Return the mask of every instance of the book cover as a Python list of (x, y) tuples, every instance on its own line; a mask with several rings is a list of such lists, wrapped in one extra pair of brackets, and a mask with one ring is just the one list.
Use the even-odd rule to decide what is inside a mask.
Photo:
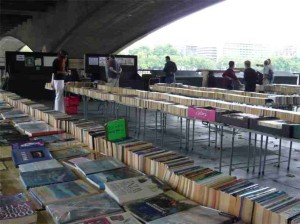
[(60, 202), (58, 201), (73, 199), (89, 195), (98, 193), (97, 189), (94, 188), (85, 183), (83, 180), (77, 180), (75, 181), (55, 184), (44, 186), (33, 188), (30, 189), (30, 194), (34, 196), (33, 197), (37, 199), (38, 203), (43, 206), (44, 206), (51, 203)]
[(55, 222), (61, 224), (73, 222), (88, 218), (104, 216), (107, 216), (111, 214), (121, 212), (123, 211), (117, 203), (105, 193), (102, 194), (92, 195), (84, 197), (77, 199), (51, 204), (46, 206), (47, 211), (49, 212)]
[(41, 170), (49, 169), (62, 167), (64, 166), (55, 159), (50, 159), (48, 160), (41, 161), (37, 162), (34, 162), (26, 164), (23, 164), (19, 165), (19, 170), (21, 173), (26, 172), (36, 171)]
[(105, 183), (109, 182), (113, 182), (113, 181), (126, 179), (134, 177), (143, 176), (143, 174), (130, 168), (126, 167), (124, 168), (123, 168), (107, 171), (102, 172), (93, 174), (87, 175), (88, 180), (100, 189), (103, 190), (105, 189)]
[(37, 219), (36, 213), (34, 212), (32, 207), (30, 203), (26, 198), (25, 194), (23, 192), (19, 194), (7, 196), (1, 196), (0, 205), (0, 223), (35, 223)]
[(130, 203), (129, 204), (125, 206), (126, 210), (129, 211), (140, 219), (145, 222), (149, 222), (163, 217), (195, 207), (197, 204), (191, 201), (186, 199), (182, 196), (179, 198), (173, 196), (177, 193), (174, 192), (172, 196), (171, 194), (170, 196), (166, 193), (161, 194), (155, 197)]
[(98, 217), (86, 219), (72, 224), (142, 224), (128, 212), (122, 212), (124, 213), (120, 213), (112, 215), (105, 217)]
[(61, 160), (70, 158), (80, 156), (86, 156), (90, 154), (90, 151), (87, 149), (81, 146), (71, 146), (70, 148), (62, 149), (63, 150), (52, 151), (51, 153), (54, 159)]
[(34, 121), (36, 120), (32, 117), (28, 116), (21, 116), (23, 117), (18, 117), (10, 118), (11, 121), (15, 124)]
[(220, 215), (220, 211), (201, 206), (197, 206), (197, 207), (189, 209), (185, 211), (180, 212), (170, 215), (161, 218), (153, 221), (147, 222), (150, 224), (163, 224), (161, 223), (168, 224), (190, 224), (194, 223), (201, 224), (228, 224), (232, 223), (232, 220), (228, 217)]
[(113, 158), (103, 158), (105, 159), (95, 160), (78, 164), (77, 166), (78, 170), (85, 174), (86, 175), (101, 172), (115, 169), (125, 167), (125, 164), (124, 164), (118, 160)]
[(25, 164), (39, 161), (52, 159), (52, 157), (49, 151), (46, 147), (38, 147), (34, 148), (31, 148), (15, 149), (11, 151), (12, 153), (12, 158), (14, 162), (16, 167), (17, 167), (21, 164)]
[(31, 137), (35, 137), (40, 136), (52, 134), (58, 134), (64, 132), (62, 129), (55, 128), (50, 126), (45, 122), (41, 121), (32, 121), (34, 122), (30, 122), (20, 123), (15, 126), (26, 133), (24, 134), (26, 134)]
[(145, 176), (140, 176), (142, 177), (137, 177), (126, 179), (110, 182), (106, 183), (106, 192), (120, 204), (122, 205), (129, 202), (136, 200), (148, 198), (156, 196), (164, 192), (160, 189), (159, 189), (157, 185), (153, 183), (151, 179), (150, 179)]
[(11, 146), (13, 150), (15, 149), (19, 149), (32, 148), (41, 147), (45, 146), (45, 143), (43, 141), (39, 140), (33, 140), (29, 141), (19, 142), (11, 144)]
[(74, 137), (71, 135), (66, 133), (62, 133), (60, 134), (51, 135), (35, 137), (34, 136), (33, 140), (39, 140), (43, 141), (47, 143), (51, 143), (65, 141), (69, 141), (74, 140)]
[(19, 110), (12, 110), (10, 111), (9, 111), (1, 113), (1, 115), (3, 118), (4, 119), (8, 119), (17, 117), (21, 117), (28, 116), (21, 111)]
[(61, 168), (58, 168), (43, 170), (20, 173), (21, 180), (26, 188), (28, 189), (34, 187), (53, 184), (58, 183), (72, 181), (76, 180), (77, 178), (70, 170), (64, 167), (59, 167)]
[(78, 157), (76, 158), (75, 158), (67, 160), (67, 162), (73, 165), (74, 167), (77, 163), (78, 164), (85, 162), (91, 161), (92, 160), (85, 157)]

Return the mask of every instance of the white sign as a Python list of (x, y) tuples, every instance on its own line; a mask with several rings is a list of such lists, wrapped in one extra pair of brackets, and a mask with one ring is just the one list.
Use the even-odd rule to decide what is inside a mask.
[(130, 66), (134, 66), (134, 58), (116, 58), (116, 61), (121, 65)]
[(42, 65), (42, 61), (41, 58), (36, 58), (35, 61), (35, 66), (41, 66)]
[(106, 57), (99, 57), (99, 66), (106, 66)]
[(88, 60), (88, 64), (91, 65), (98, 65), (98, 58), (96, 57), (89, 57)]
[(16, 55), (16, 61), (25, 61), (25, 55)]
[(43, 59), (43, 65), (46, 67), (52, 67), (53, 63), (53, 62), (56, 58), (56, 56), (44, 56)]

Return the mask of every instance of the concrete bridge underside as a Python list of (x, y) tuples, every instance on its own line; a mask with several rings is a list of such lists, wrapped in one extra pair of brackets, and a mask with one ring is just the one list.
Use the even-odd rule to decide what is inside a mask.
[[(54, 52), (62, 48), (70, 52), (71, 57), (82, 57), (83, 54), (88, 52), (103, 53), (111, 53), (116, 52), (127, 46), (146, 35), (180, 18), (214, 4), (223, 0), (109, 0), (87, 1), (80, 0), (76, 1), (72, 0), (58, 1), (45, 1), (52, 4), (41, 11), (35, 10), (31, 16), (26, 15), (26, 20), (9, 30), (4, 32), (0, 32), (0, 37), (11, 36), (17, 38), (27, 45), (34, 51), (40, 51), (43, 49), (49, 52)], [(5, 9), (2, 4), (1, 11), (1, 15), (13, 12), (17, 14), (31, 13), (30, 8), (25, 11), (21, 9)], [(2, 0), (2, 2), (18, 2), (18, 4), (27, 4), (27, 7), (34, 6), (36, 0), (30, 1)], [(200, 26), (195, 28), (201, 30)]]

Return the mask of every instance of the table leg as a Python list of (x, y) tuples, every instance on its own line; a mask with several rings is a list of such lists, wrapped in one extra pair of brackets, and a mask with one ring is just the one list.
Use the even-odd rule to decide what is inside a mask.
[(278, 160), (278, 167), (280, 167), (281, 154), (282, 146), (282, 139), (279, 139), (279, 147)]
[(250, 158), (251, 144), (251, 132), (249, 132), (249, 138), (248, 145), (249, 143), (248, 148), (248, 155), (247, 168), (247, 172), (249, 172)]
[(234, 139), (235, 135), (235, 128), (233, 128), (232, 131), (232, 142), (231, 153), (230, 158), (229, 171), (229, 175), (231, 175), (232, 169), (233, 155), (234, 147), (234, 143), (235, 137)]
[(255, 133), (254, 143), (253, 158), (253, 168), (252, 172), (255, 173), (256, 159), (256, 150), (257, 146), (256, 148), (257, 144), (257, 134)]
[(263, 167), (262, 171), (262, 175), (264, 175), (266, 160), (267, 155), (268, 141), (268, 136), (266, 136), (265, 148), (264, 157)]
[(293, 142), (291, 140), (290, 144), (290, 148), (289, 153), (288, 164), (287, 169), (289, 172), (291, 159), (292, 150), (292, 146)]
[(222, 166), (222, 161), (223, 147), (223, 126), (221, 126), (221, 130), (220, 143), (220, 151), (219, 166), (219, 172), (221, 172)]

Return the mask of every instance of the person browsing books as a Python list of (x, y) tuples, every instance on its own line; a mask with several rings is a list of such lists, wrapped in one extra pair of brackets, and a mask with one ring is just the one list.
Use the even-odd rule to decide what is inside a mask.
[(244, 77), (245, 91), (250, 92), (255, 92), (256, 90), (256, 84), (258, 80), (258, 76), (257, 72), (253, 69), (251, 67), (251, 62), (247, 60), (247, 61), (244, 62), (245, 68), (244, 73)]
[(177, 67), (175, 62), (171, 61), (169, 56), (166, 56), (165, 58), (166, 62), (163, 70), (164, 71), (166, 75), (165, 82), (168, 83), (172, 83), (176, 82), (175, 78), (175, 74), (177, 70)]
[(119, 87), (119, 82), (120, 76), (122, 72), (122, 69), (118, 62), (116, 60), (114, 55), (110, 55), (109, 57), (108, 64), (108, 81), (107, 85), (114, 87)]
[(65, 50), (61, 50), (58, 54), (56, 59), (54, 60), (52, 65), (53, 71), (53, 82), (52, 80), (53, 87), (55, 91), (55, 97), (54, 110), (59, 111), (64, 113), (65, 112), (64, 101), (63, 94), (64, 96), (64, 79), (68, 72), (68, 54)]
[(230, 61), (229, 64), (229, 68), (224, 72), (222, 76), (223, 78), (224, 88), (229, 90), (233, 90), (234, 88), (234, 83), (237, 83), (240, 87), (241, 85), (241, 84), (236, 75), (234, 71), (235, 63), (234, 61)]

